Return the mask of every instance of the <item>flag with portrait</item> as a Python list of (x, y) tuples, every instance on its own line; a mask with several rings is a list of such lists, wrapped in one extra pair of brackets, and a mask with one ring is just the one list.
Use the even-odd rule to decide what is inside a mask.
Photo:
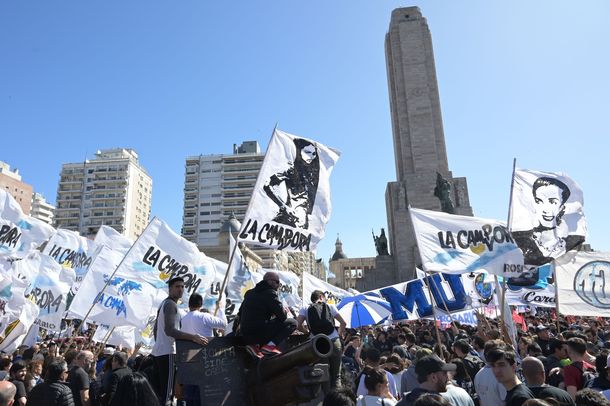
[(587, 233), (587, 227), (583, 208), (584, 204), (583, 193), (577, 183), (564, 173), (544, 172), (520, 169), (516, 169), (514, 174), (512, 196), (510, 207), (511, 212), (509, 228), (515, 240), (523, 252), (525, 264), (533, 266), (541, 266), (573, 249), (584, 241)]
[(276, 129), (271, 140), (258, 176), (239, 236), (240, 241), (273, 249), (303, 252), (314, 251), (319, 241), (324, 237), (326, 224), (330, 218), (331, 212), (330, 184), (329, 179), (333, 168), (339, 157), (339, 152), (314, 141), (292, 135)]

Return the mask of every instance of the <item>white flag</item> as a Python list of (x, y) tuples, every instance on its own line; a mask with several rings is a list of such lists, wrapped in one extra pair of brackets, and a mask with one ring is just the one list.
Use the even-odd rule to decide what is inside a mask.
[(35, 304), (28, 300), (25, 300), (20, 308), (18, 317), (12, 318), (8, 324), (1, 329), (0, 334), (0, 351), (2, 351), (9, 354), (15, 351), (24, 339), (28, 331), (34, 322), (38, 314), (39, 308)]
[[(107, 345), (121, 346), (122, 348), (133, 349), (135, 348), (135, 338), (137, 334), (135, 327), (129, 326), (114, 327), (111, 333), (110, 332), (112, 327), (103, 325), (99, 325), (92, 339), (95, 342), (101, 343), (105, 341)], [(110, 336), (108, 336), (109, 332)]]
[(188, 303), (188, 299), (192, 293), (196, 292), (204, 296), (215, 275), (215, 269), (212, 261), (197, 249), (196, 245), (186, 240), (177, 234), (165, 223), (155, 217), (137, 240), (116, 272), (121, 275), (133, 275), (138, 278), (146, 281), (159, 289), (167, 289), (167, 282), (173, 277), (183, 277), (185, 285), (184, 295), (182, 301)]
[(26, 215), (22, 212), (21, 208), (11, 195), (0, 188), (0, 256), (6, 256), (16, 258), (23, 258), (27, 253), (36, 248), (49, 238), (54, 233), (55, 229), (42, 221)]
[(324, 237), (325, 227), (331, 213), (330, 185), (329, 180), (332, 169), (339, 157), (338, 152), (321, 144), (280, 131), (276, 129), (271, 140), (255, 185), (239, 237), (241, 241), (270, 248), (291, 251), (314, 251), (319, 241)]
[(607, 316), (610, 311), (610, 253), (594, 252), (580, 252), (572, 251), (555, 261), (559, 306), (559, 312), (564, 315), (587, 316)]
[(515, 240), (523, 252), (525, 264), (538, 266), (549, 262), (554, 258), (558, 258), (584, 241), (587, 233), (587, 227), (583, 209), (584, 202), (582, 190), (571, 178), (561, 173), (542, 172), (518, 169), (515, 173), (513, 186), (511, 206), (511, 220), (510, 229)]
[(311, 303), (311, 295), (316, 289), (324, 292), (328, 304), (337, 305), (344, 297), (353, 296), (349, 292), (319, 279), (307, 272), (303, 272), (303, 306), (306, 306)]
[(122, 326), (129, 325), (144, 329), (153, 308), (153, 303), (157, 290), (146, 282), (138, 278), (138, 274), (127, 274), (120, 272), (113, 273), (124, 255), (103, 245), (72, 301), (69, 314), (82, 319), (91, 308), (88, 320), (92, 320), (99, 324), (105, 324), (111, 326)]
[(485, 270), (490, 273), (500, 275), (520, 275), (523, 270), (523, 256), (504, 224), (499, 221), (466, 216), (454, 215), (441, 212), (409, 208), (423, 267), (428, 272), (461, 273)]
[(105, 245), (115, 251), (121, 252), (124, 256), (126, 254), (134, 242), (111, 227), (104, 225), (102, 225), (99, 229), (95, 237), (94, 241), (97, 246)]
[(61, 322), (68, 303), (68, 294), (75, 281), (75, 272), (70, 268), (64, 268), (60, 265), (52, 261), (47, 261), (48, 267), (41, 268), (35, 280), (32, 284), (29, 299), (35, 303), (39, 307), (40, 311), (36, 319), (35, 324), (48, 330), (55, 331), (60, 331)]
[(53, 258), (64, 267), (73, 269), (76, 275), (76, 281), (73, 292), (78, 291), (78, 286), (88, 271), (93, 261), (96, 251), (98, 247), (95, 242), (81, 236), (76, 232), (64, 229), (59, 229), (51, 238), (45, 247), (43, 253)]
[(302, 306), (302, 300), (298, 292), (301, 279), (299, 276), (292, 272), (288, 271), (280, 271), (269, 269), (261, 269), (261, 271), (252, 275), (256, 284), (262, 280), (265, 273), (270, 271), (278, 273), (281, 285), (278, 291), (278, 295), (281, 302), (287, 307), (300, 309)]

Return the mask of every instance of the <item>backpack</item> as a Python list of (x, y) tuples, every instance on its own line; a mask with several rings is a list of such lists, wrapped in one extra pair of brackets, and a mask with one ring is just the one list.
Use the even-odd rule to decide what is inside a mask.
[(477, 372), (485, 366), (485, 362), (478, 357), (468, 354), (463, 360), (464, 365), (466, 368), (473, 382)]
[(331, 335), (335, 330), (334, 320), (329, 307), (326, 303), (313, 303), (308, 309), (308, 316), (307, 320), (311, 333), (315, 335), (320, 334)]
[(582, 374), (583, 389), (586, 388), (593, 388), (594, 380), (598, 377), (597, 373), (589, 369), (584, 369), (582, 363), (575, 363), (571, 364), (574, 365)]

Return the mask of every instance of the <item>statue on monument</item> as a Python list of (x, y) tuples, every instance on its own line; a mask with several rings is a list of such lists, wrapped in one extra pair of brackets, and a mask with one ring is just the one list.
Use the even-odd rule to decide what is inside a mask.
[(451, 198), (451, 185), (449, 181), (443, 178), (441, 174), (437, 172), (436, 186), (434, 190), (434, 195), (440, 200), (441, 206), (441, 211), (446, 212), (444, 213), (454, 214), (455, 210), (453, 202)]
[(387, 255), (389, 255), (388, 248), (388, 243), (384, 228), (381, 228), (381, 232), (380, 236), (376, 236), (373, 230), (372, 232), (374, 241), (376, 249), (378, 256)]

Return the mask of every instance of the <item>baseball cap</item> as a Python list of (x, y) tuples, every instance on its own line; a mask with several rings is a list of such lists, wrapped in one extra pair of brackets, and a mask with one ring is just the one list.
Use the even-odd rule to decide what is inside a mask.
[(416, 362), (415, 369), (416, 374), (423, 377), (436, 372), (443, 371), (456, 371), (457, 365), (450, 363), (446, 363), (437, 356), (433, 355), (423, 357)]
[(103, 352), (103, 355), (113, 355), (115, 351), (115, 349), (111, 347), (106, 347)]
[(544, 325), (539, 325), (536, 327), (536, 331), (539, 332), (546, 330), (548, 330), (548, 327)]

